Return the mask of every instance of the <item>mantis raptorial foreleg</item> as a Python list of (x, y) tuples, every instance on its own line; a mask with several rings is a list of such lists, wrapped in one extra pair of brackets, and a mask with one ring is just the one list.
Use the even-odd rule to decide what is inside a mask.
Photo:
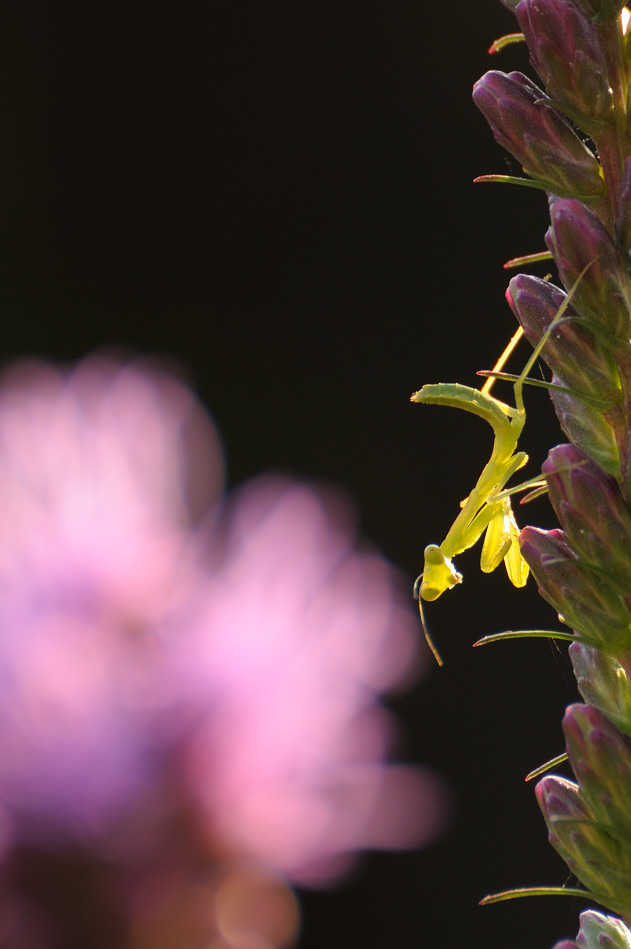
[[(523, 334), (519, 328), (500, 357), (481, 390), (457, 384), (428, 384), (410, 397), (415, 402), (452, 406), (476, 415), (488, 422), (494, 431), (494, 440), (491, 456), (469, 496), (461, 504), (461, 510), (442, 543), (426, 546), (424, 554), (424, 568), (415, 585), (422, 614), (422, 600), (432, 601), (463, 580), (453, 563), (453, 558), (474, 545), (486, 531), (481, 558), (481, 569), (490, 573), (504, 560), (510, 580), (517, 588), (525, 585), (529, 569), (521, 555), (518, 542), (518, 531), (506, 486), (512, 475), (527, 462), (527, 454), (516, 449), (526, 418), (522, 391), (528, 375), (553, 330), (558, 326), (585, 271), (586, 267), (566, 296), (554, 319), (543, 334), (521, 373), (514, 381), (514, 408), (490, 395), (495, 374), (499, 373)], [(426, 633), (429, 643), (440, 664), (440, 658)]]

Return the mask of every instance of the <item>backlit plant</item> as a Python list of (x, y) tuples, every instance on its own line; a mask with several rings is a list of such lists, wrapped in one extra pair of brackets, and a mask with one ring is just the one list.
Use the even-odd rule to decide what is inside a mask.
[[(535, 790), (553, 844), (578, 884), (507, 892), (489, 897), (489, 901), (536, 893), (579, 894), (620, 918), (590, 910), (582, 914), (577, 940), (558, 944), (557, 949), (631, 946), (631, 720), (631, 42), (626, 31), (628, 12), (618, 0), (501, 0), (517, 17), (519, 31), (495, 41), (492, 53), (524, 40), (540, 84), (519, 72), (488, 71), (474, 86), (473, 97), (499, 143), (521, 164), (524, 176), (488, 175), (478, 180), (510, 183), (545, 191), (549, 199), (550, 225), (545, 237), (547, 251), (521, 259), (521, 264), (552, 258), (561, 285), (523, 273), (511, 279), (506, 297), (521, 327), (480, 391), (459, 385), (426, 385), (411, 397), (415, 402), (452, 405), (482, 417), (494, 428), (493, 454), (443, 542), (426, 547), (424, 569), (417, 583), (420, 603), (434, 599), (463, 580), (451, 559), (484, 537), (480, 566), (487, 572), (505, 561), (511, 583), (522, 587), (531, 571), (542, 595), (558, 613), (561, 630), (523, 630), (485, 638), (492, 639), (531, 635), (570, 640), (570, 654), (582, 701), (566, 709), (563, 726), (572, 779), (546, 773)], [(546, 385), (567, 443), (552, 447), (539, 480), (508, 484), (527, 459), (516, 443), (526, 420), (522, 392), (530, 371), (539, 356), (551, 371)], [(518, 531), (510, 496), (522, 489), (547, 492), (561, 526), (549, 531), (530, 526)], [(502, 372), (506, 356), (522, 332), (535, 351), (518, 378)], [(499, 401), (490, 391), (497, 376), (514, 381), (514, 407)]]

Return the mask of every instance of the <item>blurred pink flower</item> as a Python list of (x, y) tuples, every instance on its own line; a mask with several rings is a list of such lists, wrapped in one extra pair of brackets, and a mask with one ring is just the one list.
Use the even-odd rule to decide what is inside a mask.
[(158, 846), (149, 836), (175, 815), (187, 813), (209, 854), (227, 855), (300, 882), (333, 880), (358, 848), (412, 846), (432, 837), (441, 823), (442, 807), (435, 779), (418, 768), (385, 765), (394, 729), (377, 697), (415, 669), (416, 624), (395, 573), (378, 554), (358, 547), (345, 502), (311, 488), (279, 479), (254, 480), (222, 508), (223, 463), (218, 435), (186, 387), (161, 371), (139, 363), (126, 366), (95, 356), (67, 373), (34, 362), (16, 367), (0, 381), (0, 829), (6, 851), (25, 842), (77, 842), (111, 858)]
[(393, 570), (377, 553), (357, 550), (345, 506), (300, 484), (264, 477), (249, 484), (233, 500), (222, 527), (221, 556), (209, 574), (204, 605), (181, 653), (187, 671), (178, 669), (178, 681), (200, 708), (200, 720), (186, 753), (186, 771), (212, 831), (234, 849), (302, 884), (329, 879), (344, 869), (349, 855), (360, 847), (408, 847), (434, 835), (440, 822), (436, 781), (418, 769), (383, 765), (392, 735), (392, 723), (384, 709), (376, 704), (378, 694), (396, 683), (415, 666), (417, 627)]
[(146, 367), (125, 367), (106, 359), (92, 358), (67, 375), (41, 363), (24, 363), (5, 374), (0, 384), (0, 800), (6, 809), (5, 834), (22, 818), (20, 834), (88, 835), (106, 830), (108, 820), (145, 794), (158, 766), (152, 730), (161, 699), (159, 669), (167, 621), (191, 591), (191, 498), (204, 509), (219, 496), (223, 481), (221, 453), (215, 430), (187, 388), (168, 376)]

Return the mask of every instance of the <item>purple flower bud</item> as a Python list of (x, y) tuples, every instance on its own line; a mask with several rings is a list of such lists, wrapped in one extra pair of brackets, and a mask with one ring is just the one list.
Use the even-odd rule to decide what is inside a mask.
[(605, 473), (578, 448), (564, 443), (552, 449), (542, 467), (548, 486), (550, 500), (562, 526), (567, 542), (582, 561), (596, 566), (604, 572), (608, 581), (623, 595), (628, 595), (631, 590), (631, 514), (615, 479)]
[(631, 647), (631, 622), (625, 603), (615, 587), (598, 571), (580, 561), (567, 543), (561, 530), (546, 531), (535, 527), (525, 527), (520, 534), (520, 546), (523, 557), (529, 565), (538, 584), (540, 594), (558, 611), (560, 620), (572, 628), (582, 640), (607, 650)]
[(580, 928), (576, 941), (564, 941), (555, 945), (552, 949), (628, 949), (631, 944), (631, 932), (621, 920), (611, 916), (607, 916), (593, 910), (587, 910), (580, 915)]
[(514, 11), (520, 1), (521, 0), (499, 0), (503, 5), (512, 12)]
[(562, 196), (576, 196), (585, 200), (601, 197), (606, 191), (599, 163), (594, 155), (580, 140), (569, 123), (556, 110), (548, 96), (521, 72), (504, 73), (499, 71), (489, 71), (474, 85), (473, 100), (486, 118), (498, 143), (512, 154), (522, 165), (525, 172), (544, 186), (547, 191)]
[[(571, 304), (566, 310), (564, 316), (546, 342), (541, 356), (555, 375), (566, 385), (594, 398), (614, 404), (620, 400), (621, 385), (618, 371), (609, 349), (600, 342), (600, 338), (582, 322), (571, 319), (577, 315)], [(550, 282), (528, 274), (520, 273), (511, 280), (506, 295), (508, 302), (524, 330), (525, 336), (533, 346), (537, 345), (544, 331), (550, 326), (566, 296), (562, 290)]]
[[(619, 732), (598, 709), (579, 703), (568, 707), (564, 716), (563, 727), (569, 760), (580, 787), (581, 797), (593, 818), (602, 828), (606, 828), (613, 838), (621, 841), (628, 840), (631, 835), (631, 741)], [(631, 853), (629, 859), (631, 868)]]
[[(570, 305), (565, 313), (569, 320), (560, 322), (545, 344), (541, 355), (552, 371), (552, 384), (573, 390), (577, 394), (551, 389), (550, 394), (562, 428), (569, 439), (580, 447), (606, 471), (617, 473), (619, 469), (619, 454), (614, 432), (609, 420), (607, 408), (616, 406), (621, 397), (621, 385), (618, 371), (609, 349), (584, 322), (571, 319), (575, 314)], [(530, 343), (535, 346), (556, 315), (565, 297), (561, 289), (535, 276), (520, 274), (511, 280), (506, 296), (509, 303)]]
[(607, 76), (607, 68), (594, 24), (568, 0), (521, 0), (515, 10), (519, 25), (525, 36), (532, 64), (544, 82), (548, 93), (554, 103), (584, 130), (593, 135), (614, 119), (613, 95)]
[(617, 341), (627, 347), (630, 334), (631, 284), (619, 250), (599, 218), (580, 201), (571, 199), (553, 199), (550, 203), (551, 225), (546, 235), (546, 243), (553, 256), (566, 289), (575, 284), (581, 273), (588, 267), (574, 293), (573, 305), (581, 316), (593, 322), (596, 332), (603, 331)]
[[(558, 391), (551, 391), (551, 397), (560, 426), (569, 439), (580, 448), (605, 470), (612, 474), (618, 474), (620, 470), (620, 457), (614, 433), (601, 409), (582, 401), (572, 394)], [(553, 377), (553, 382), (559, 381)]]
[(631, 855), (627, 846), (616, 839), (595, 820), (584, 800), (578, 785), (554, 774), (543, 778), (536, 787), (536, 796), (548, 828), (548, 839), (572, 872), (598, 902), (616, 912), (622, 913), (631, 911)]
[(631, 737), (631, 652), (623, 652), (611, 655), (581, 643), (575, 642), (570, 645), (569, 654), (581, 696), (586, 703), (597, 708), (622, 732)]

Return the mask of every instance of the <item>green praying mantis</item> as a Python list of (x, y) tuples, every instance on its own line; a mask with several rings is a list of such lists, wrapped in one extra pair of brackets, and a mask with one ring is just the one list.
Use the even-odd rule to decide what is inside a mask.
[(447, 591), (463, 581), (453, 562), (453, 558), (474, 545), (485, 534), (481, 555), (481, 570), (490, 573), (504, 560), (510, 581), (517, 587), (524, 587), (530, 570), (521, 554), (518, 539), (519, 533), (509, 497), (516, 491), (542, 484), (540, 478), (509, 489), (505, 488), (511, 477), (526, 464), (528, 457), (525, 452), (516, 450), (526, 419), (523, 391), (528, 375), (554, 329), (558, 327), (579, 283), (592, 262), (585, 267), (564, 299), (555, 316), (537, 344), (520, 375), (513, 378), (515, 407), (510, 406), (491, 395), (492, 386), (523, 334), (521, 327), (515, 333), (480, 390), (458, 384), (427, 384), (411, 396), (412, 402), (452, 406), (476, 415), (489, 423), (494, 433), (492, 453), (471, 493), (460, 504), (461, 510), (442, 543), (428, 545), (424, 552), (424, 569), (415, 584), (426, 639), (439, 665), (442, 661), (428, 633), (424, 619), (422, 602), (435, 600)]

